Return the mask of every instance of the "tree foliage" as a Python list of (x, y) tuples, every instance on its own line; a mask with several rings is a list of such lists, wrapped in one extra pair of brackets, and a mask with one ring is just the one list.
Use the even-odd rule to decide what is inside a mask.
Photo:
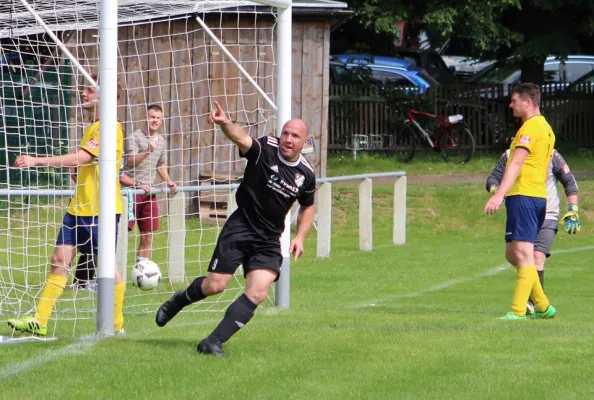
[(562, 57), (580, 52), (583, 44), (594, 32), (594, 0), (352, 0), (350, 4), (357, 18), (365, 25), (372, 28), (377, 32), (396, 32), (394, 22), (407, 20), (413, 32), (423, 29), (428, 32), (433, 45), (438, 45), (451, 36), (472, 39), (473, 56), (483, 58), (503, 57), (517, 54), (522, 60), (523, 80), (542, 82), (542, 68), (545, 58), (550, 55)]

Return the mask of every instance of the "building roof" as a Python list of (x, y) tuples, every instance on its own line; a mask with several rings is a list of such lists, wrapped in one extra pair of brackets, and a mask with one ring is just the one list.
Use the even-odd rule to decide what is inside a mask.
[[(118, 22), (120, 26), (151, 19), (221, 11), (230, 12), (247, 7), (258, 7), (263, 5), (247, 0), (118, 0)], [(43, 0), (33, 4), (36, 13), (52, 30), (57, 31), (97, 28), (99, 24), (100, 8), (100, 0)], [(22, 3), (11, 1), (1, 1), (0, 6), (0, 38), (40, 33), (45, 31)], [(293, 2), (293, 14), (323, 15), (350, 14), (347, 3), (334, 0), (298, 0)]]
[(292, 3), (293, 7), (300, 8), (325, 8), (344, 9), (348, 9), (348, 4), (344, 2), (332, 0), (297, 0)]
[(294, 0), (292, 3), (294, 17), (307, 16), (308, 18), (319, 17), (326, 19), (329, 17), (342, 19), (347, 16), (353, 13), (348, 7), (347, 3), (341, 1), (331, 0)]

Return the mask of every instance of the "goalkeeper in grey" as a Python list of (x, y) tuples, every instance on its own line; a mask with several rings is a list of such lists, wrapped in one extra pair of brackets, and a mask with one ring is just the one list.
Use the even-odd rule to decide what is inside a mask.
[[(551, 247), (558, 230), (560, 207), (560, 199), (558, 189), (558, 182), (563, 185), (568, 204), (568, 210), (560, 221), (569, 234), (575, 234), (581, 230), (578, 211), (578, 186), (575, 178), (565, 160), (557, 150), (553, 150), (552, 158), (546, 180), (547, 195), (546, 216), (538, 234), (534, 247), (534, 256), (537, 270), (541, 284), (544, 289), (544, 267), (546, 259), (550, 256)], [(501, 157), (486, 181), (486, 188), (491, 194), (495, 194), (503, 177), (509, 156), (509, 149)], [(527, 312), (533, 313), (533, 306), (531, 300), (527, 306)]]

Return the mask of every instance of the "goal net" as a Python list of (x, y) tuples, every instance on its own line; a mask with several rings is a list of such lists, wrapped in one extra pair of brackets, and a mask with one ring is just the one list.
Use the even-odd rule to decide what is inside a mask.
[[(245, 1), (119, 0), (118, 17), (118, 82), (121, 88), (118, 103), (118, 116), (128, 141), (138, 129), (148, 133), (147, 106), (158, 105), (163, 111), (163, 123), (158, 131), (166, 145), (165, 157), (169, 175), (178, 186), (177, 194), (168, 194), (165, 183), (155, 170), (149, 172), (153, 190), (157, 191), (160, 228), (154, 232), (149, 258), (158, 264), (164, 277), (155, 291), (142, 291), (132, 285), (131, 276), (141, 238), (137, 220), (132, 230), (127, 229), (128, 211), (133, 209), (134, 189), (122, 186), (125, 210), (118, 233), (118, 266), (127, 278), (124, 314), (127, 318), (143, 313), (152, 313), (175, 291), (184, 288), (197, 276), (205, 275), (218, 233), (233, 205), (233, 189), (212, 190), (211, 186), (239, 183), (245, 166), (236, 149), (207, 119), (214, 102), (218, 101), (234, 121), (244, 127), (254, 138), (275, 132), (275, 17), (274, 8)], [(0, 5), (0, 251), (0, 323), (0, 336), (19, 337), (4, 323), (9, 319), (33, 313), (48, 273), (57, 236), (75, 184), (68, 168), (14, 168), (17, 155), (47, 156), (75, 152), (89, 122), (80, 104), (80, 93), (88, 84), (81, 70), (56, 43), (20, 0), (7, 0)], [(99, 73), (99, 0), (43, 0), (28, 3), (85, 71), (91, 75)], [(74, 259), (65, 291), (57, 302), (48, 326), (48, 336), (82, 334), (94, 331), (97, 306), (91, 270), (91, 282), (79, 281), (73, 284), (80, 254)], [(190, 311), (223, 311), (242, 291), (243, 278), (241, 269), (227, 291), (191, 307)], [(123, 172), (134, 177), (136, 173), (125, 159)], [(79, 271), (90, 264), (80, 262)]]

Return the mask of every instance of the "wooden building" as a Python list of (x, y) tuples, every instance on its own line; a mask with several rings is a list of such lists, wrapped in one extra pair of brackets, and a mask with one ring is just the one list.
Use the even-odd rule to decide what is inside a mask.
[[(118, 77), (122, 90), (118, 105), (118, 117), (128, 133), (145, 126), (144, 112), (148, 104), (159, 104), (164, 108), (165, 121), (163, 129), (169, 144), (169, 165), (172, 178), (185, 186), (197, 184), (205, 176), (239, 176), (243, 170), (245, 163), (219, 129), (208, 123), (208, 115), (214, 101), (219, 101), (230, 114), (231, 118), (247, 128), (253, 137), (276, 133), (273, 109), (238, 70), (192, 16), (184, 16), (121, 27), (119, 31)], [(328, 0), (312, 0), (305, 2), (293, 2), (293, 55), (292, 116), (304, 119), (309, 125), (315, 145), (315, 153), (308, 156), (318, 176), (325, 176), (326, 168), (329, 84), (329, 48), (331, 27), (348, 13), (345, 3)], [(266, 7), (257, 7), (246, 13), (216, 13), (202, 15), (207, 25), (272, 100), (276, 98), (276, 76), (275, 72), (276, 38), (274, 19)], [(98, 71), (97, 45), (97, 30), (84, 30), (70, 38), (68, 45), (73, 53), (89, 71)], [(71, 142), (74, 146), (80, 137), (80, 124), (72, 124), (78, 128), (71, 130)], [(79, 109), (72, 118), (82, 119)], [(85, 84), (79, 75), (79, 85)]]

